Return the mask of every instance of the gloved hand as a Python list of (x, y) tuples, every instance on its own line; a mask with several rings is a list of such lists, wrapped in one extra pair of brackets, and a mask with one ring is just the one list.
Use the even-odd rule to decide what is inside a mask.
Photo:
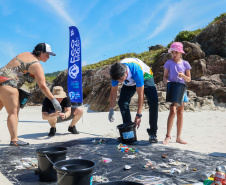
[(57, 98), (52, 99), (51, 101), (56, 111), (60, 111), (61, 113), (62, 109), (60, 104), (56, 99)]
[(115, 109), (111, 108), (108, 116), (110, 122), (113, 122), (115, 120), (114, 117), (114, 110)]

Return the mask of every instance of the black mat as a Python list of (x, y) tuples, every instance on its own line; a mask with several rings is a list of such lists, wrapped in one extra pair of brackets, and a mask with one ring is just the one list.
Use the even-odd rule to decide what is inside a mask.
[[(151, 144), (147, 141), (138, 141), (128, 147), (139, 150), (137, 154), (138, 158), (133, 159), (123, 158), (126, 154), (117, 149), (118, 142), (114, 139), (106, 139), (108, 142), (104, 144), (100, 144), (94, 145), (93, 142), (94, 138), (90, 138), (88, 139), (75, 140), (67, 142), (37, 145), (32, 145), (24, 147), (8, 147), (0, 149), (0, 168), (2, 173), (15, 185), (52, 185), (57, 183), (55, 182), (48, 183), (39, 181), (39, 175), (35, 174), (34, 170), (32, 169), (15, 170), (15, 166), (11, 166), (13, 162), (21, 160), (23, 158), (37, 158), (35, 150), (38, 148), (60, 146), (68, 147), (67, 156), (71, 159), (77, 158), (81, 156), (84, 159), (90, 160), (96, 163), (93, 173), (93, 175), (100, 175), (106, 177), (111, 181), (122, 180), (131, 180), (131, 177), (139, 177), (140, 175), (149, 176), (154, 176), (164, 178), (169, 178), (163, 184), (186, 184), (200, 182), (200, 174), (204, 172), (212, 172), (217, 166), (226, 165), (226, 158), (222, 157), (216, 157), (200, 153), (188, 151)], [(171, 159), (185, 163), (189, 165), (189, 171), (180, 173), (162, 173), (163, 168), (157, 168), (153, 170), (152, 169), (142, 167), (148, 162), (147, 159), (154, 161), (158, 164), (163, 163), (167, 163), (169, 159)], [(103, 157), (110, 158), (114, 161), (112, 163), (106, 163), (100, 162)], [(125, 165), (130, 165), (132, 168), (128, 170), (123, 169)], [(166, 153), (168, 154), (167, 158), (161, 158), (162, 154)], [(95, 138), (96, 140), (105, 139), (103, 138)], [(132, 155), (132, 151), (127, 154)], [(98, 183), (93, 182), (94, 185)], [(195, 168), (198, 171), (194, 171)], [(167, 169), (174, 168), (171, 167)]]

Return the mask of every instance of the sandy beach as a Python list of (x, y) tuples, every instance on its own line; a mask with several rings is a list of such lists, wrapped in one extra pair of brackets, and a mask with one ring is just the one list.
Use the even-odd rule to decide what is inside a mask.
[[(84, 114), (82, 119), (78, 122), (76, 127), (80, 134), (76, 135), (71, 134), (67, 131), (70, 121), (56, 124), (57, 134), (53, 137), (48, 137), (50, 127), (47, 121), (42, 120), (41, 111), (41, 106), (33, 106), (31, 107), (26, 107), (20, 110), (19, 119), (19, 126), (18, 131), (19, 139), (30, 143), (31, 144), (39, 144), (61, 142), (84, 138), (92, 138), (96, 137), (101, 138), (115, 138), (119, 137), (117, 126), (122, 123), (120, 112), (115, 111), (115, 120), (112, 124), (108, 120), (108, 112), (95, 112), (89, 111), (87, 106), (84, 107)], [(184, 124), (182, 134), (182, 138), (189, 143), (185, 145), (176, 143), (176, 120), (175, 120), (172, 131), (170, 144), (164, 147), (171, 147), (208, 154), (219, 156), (226, 156), (226, 139), (225, 135), (226, 129), (226, 110), (210, 111), (201, 110), (203, 111), (189, 112), (184, 112)], [(10, 137), (7, 126), (7, 114), (4, 108), (0, 112), (1, 125), (0, 144), (0, 150), (4, 150), (4, 147), (9, 147)], [(159, 112), (158, 127), (158, 137), (159, 143), (155, 145), (162, 145), (162, 141), (164, 140), (166, 134), (167, 120), (169, 112), (165, 111), (163, 112)], [(149, 125), (148, 122), (148, 112), (143, 112), (142, 122), (140, 127), (137, 131), (137, 140), (148, 140), (148, 135), (146, 131)], [(136, 113), (132, 111), (132, 116), (134, 117)], [(0, 176), (1, 179), (5, 177)]]
[[(39, 144), (66, 141), (83, 138), (97, 137), (116, 138), (120, 136), (116, 125), (122, 124), (121, 113), (115, 110), (115, 121), (112, 123), (108, 121), (108, 112), (93, 112), (88, 110), (88, 107), (84, 106), (84, 114), (82, 119), (77, 123), (76, 127), (80, 134), (76, 135), (71, 134), (67, 131), (70, 121), (56, 124), (57, 132), (56, 136), (52, 137), (47, 137), (50, 127), (47, 121), (42, 120), (41, 111), (41, 106), (33, 106), (31, 107), (26, 107), (20, 110), (18, 133), (20, 139), (28, 142), (31, 144)], [(206, 111), (202, 110), (197, 112), (184, 112), (184, 123), (181, 137), (189, 143), (185, 145), (181, 144), (175, 142), (176, 138), (176, 120), (175, 120), (171, 134), (172, 138), (170, 144), (165, 147), (172, 147), (209, 154), (215, 152), (222, 153), (226, 153), (226, 139), (225, 135), (226, 129), (226, 111)], [(0, 147), (9, 147), (10, 137), (7, 126), (7, 114), (4, 108), (0, 112), (1, 126)], [(162, 141), (164, 140), (166, 134), (167, 120), (169, 112), (165, 111), (163, 112), (159, 112), (158, 127), (158, 134), (159, 145), (162, 145)], [(137, 131), (137, 136), (138, 140), (148, 140), (148, 136), (146, 130), (149, 126), (148, 121), (148, 112), (143, 112), (142, 122), (140, 127)], [(134, 117), (136, 113), (132, 111), (132, 116)]]

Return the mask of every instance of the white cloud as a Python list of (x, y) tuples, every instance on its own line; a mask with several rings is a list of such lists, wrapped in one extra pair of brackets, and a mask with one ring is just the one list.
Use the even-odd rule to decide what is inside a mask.
[[(178, 4), (171, 5), (168, 9), (165, 15), (162, 20), (163, 21), (159, 23), (159, 27), (158, 25), (155, 29), (145, 40), (148, 40), (154, 37), (160, 33), (162, 31), (169, 25), (170, 25), (172, 21), (176, 21), (176, 16), (182, 16), (178, 14), (181, 12), (176, 10), (179, 8), (181, 7), (179, 6), (183, 6), (182, 3), (178, 3)], [(177, 12), (176, 14), (174, 13)]]
[(192, 0), (188, 1), (186, 0), (182, 0), (182, 1), (171, 4), (170, 5), (166, 11), (166, 13), (162, 20), (159, 24), (145, 40), (148, 40), (156, 36), (162, 32), (162, 31), (167, 29), (168, 27), (173, 25), (179, 27), (181, 27), (181, 30), (185, 28), (190, 30), (194, 28), (196, 29), (200, 27), (201, 28), (206, 25), (203, 25), (206, 20), (206, 17), (201, 18), (203, 16), (214, 9), (225, 4), (223, 1), (221, 1), (214, 3), (205, 3), (207, 2), (203, 0), (198, 1)]
[(61, 0), (46, 0), (47, 4), (48, 2), (49, 4), (50, 5), (55, 9), (57, 14), (63, 18), (71, 25), (76, 25), (74, 21), (67, 12), (64, 8), (66, 3), (65, 1)]

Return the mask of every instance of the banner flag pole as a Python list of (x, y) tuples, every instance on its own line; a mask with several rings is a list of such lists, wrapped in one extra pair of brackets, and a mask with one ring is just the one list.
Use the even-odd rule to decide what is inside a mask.
[(78, 103), (83, 105), (83, 99), (82, 80), (82, 70), (81, 51), (81, 44), (80, 35), (78, 29), (74, 26), (70, 26), (69, 29), (69, 41), (70, 39), (69, 46), (69, 51), (68, 70), (67, 84), (68, 90), (68, 94), (71, 100), (72, 107), (74, 106), (78, 106)]

